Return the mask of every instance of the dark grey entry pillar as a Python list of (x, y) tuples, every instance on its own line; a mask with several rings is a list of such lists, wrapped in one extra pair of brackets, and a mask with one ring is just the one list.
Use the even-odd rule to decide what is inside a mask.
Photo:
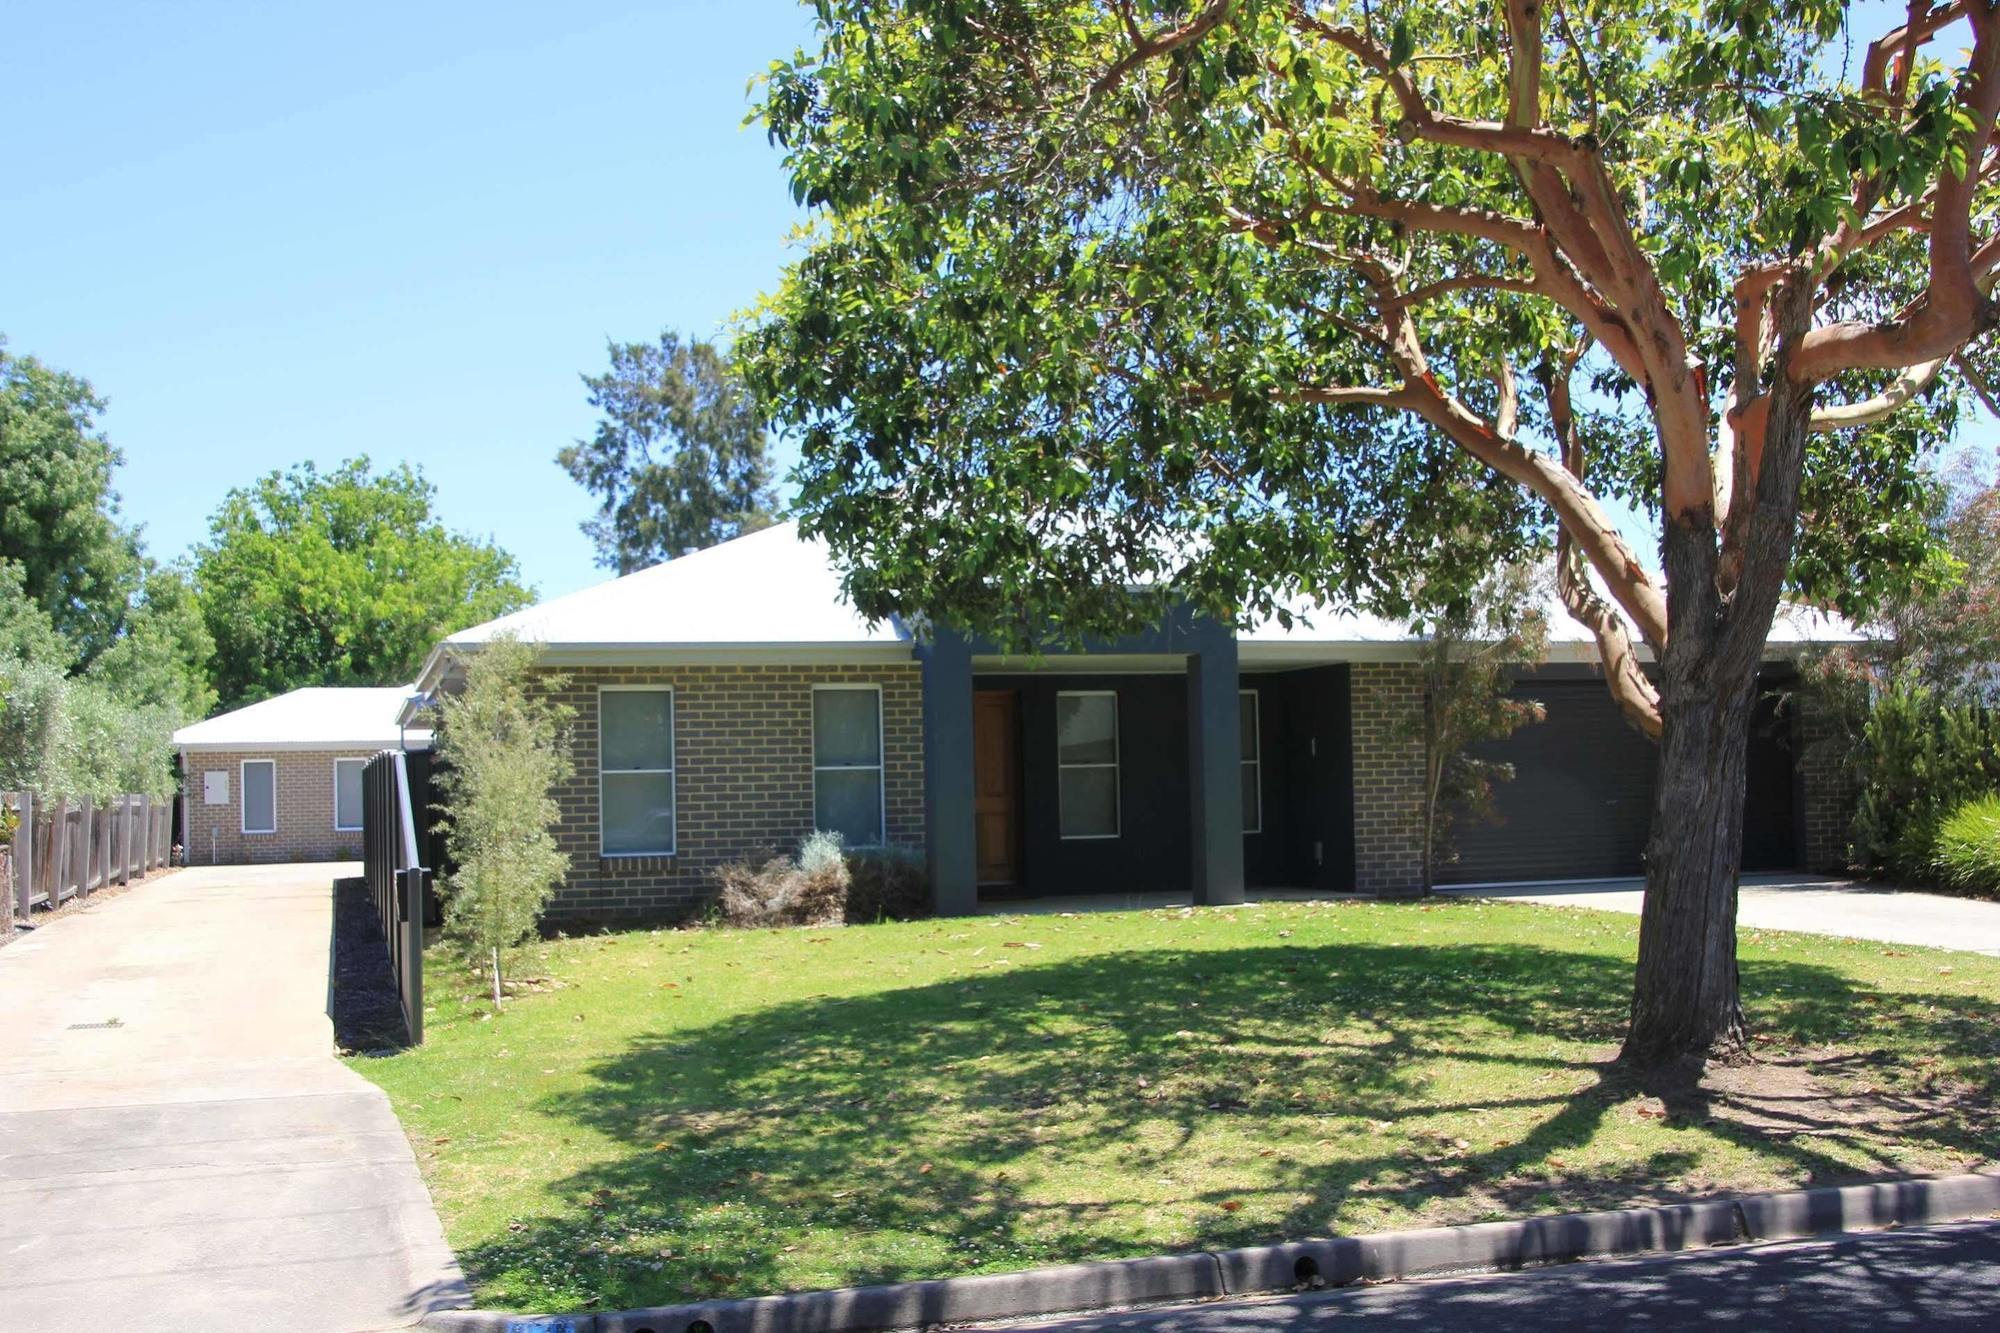
[(1236, 638), (1227, 626), (1203, 621), (1195, 632), (1196, 651), (1189, 655), (1187, 679), (1192, 901), (1202, 905), (1230, 905), (1244, 902), (1243, 828), (1238, 654)]
[(932, 642), (919, 650), (922, 658), (925, 783), (926, 851), (933, 910), (940, 916), (969, 915), (977, 911), (977, 883), (971, 646), (965, 637), (939, 626)]

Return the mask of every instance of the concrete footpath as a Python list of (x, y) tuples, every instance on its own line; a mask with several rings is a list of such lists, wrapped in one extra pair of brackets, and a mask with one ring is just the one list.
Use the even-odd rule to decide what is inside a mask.
[[(1908, 890), (1842, 878), (1752, 873), (1740, 881), (1738, 928), (1798, 931), (1895, 944), (1961, 950), (2000, 956), (2000, 903)], [(1601, 880), (1491, 886), (1448, 887), (1442, 893), (1557, 906), (1584, 907), (1638, 915), (1643, 903), (1643, 880)]]
[(285, 1329), (289, 1333), (345, 1333), (405, 1326), (466, 1296), (407, 1141), (382, 1092), (335, 1060), (327, 1001), (333, 877), (353, 867), (319, 865), (187, 869), (0, 949), (0, 1264), (0, 1333), (114, 1323), (153, 1330)]

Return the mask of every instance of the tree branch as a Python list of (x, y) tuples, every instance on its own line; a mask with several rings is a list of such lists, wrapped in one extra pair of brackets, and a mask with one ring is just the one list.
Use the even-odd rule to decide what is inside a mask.
[(1971, 228), (1971, 208), (2000, 109), (2000, 15), (1986, 4), (1941, 6), (1968, 21), (1975, 37), (1972, 52), (1958, 90), (1958, 103), (1972, 123), (1961, 145), (1966, 170), (1955, 175), (1947, 165), (1935, 184), (1929, 231), (1929, 271), (1926, 289), (1901, 317), (1878, 325), (1846, 320), (1806, 333), (1791, 368), (1800, 383), (1817, 384), (1852, 369), (1908, 369), (1951, 354), (1971, 338), (2000, 325), (2000, 311), (1976, 283)]
[[(1199, 40), (1217, 27), (1229, 16), (1235, 0), (1212, 0), (1207, 6), (1183, 24), (1148, 35), (1135, 37), (1134, 47), (1094, 82), (1089, 92), (1092, 100), (1114, 91), (1134, 70), (1151, 60)], [(1136, 24), (1131, 24), (1129, 9), (1125, 17), (1136, 35)]]
[[(1570, 616), (1593, 633), (1612, 696), (1623, 714), (1644, 734), (1656, 740), (1664, 733), (1658, 692), (1644, 674), (1625, 623), (1613, 606), (1590, 585), (1582, 558), (1566, 525), (1558, 527), (1556, 565), (1558, 592)], [(1581, 485), (1584, 473), (1584, 449), (1576, 432), (1569, 380), (1578, 358), (1574, 353), (1565, 357), (1560, 367), (1545, 361), (1537, 370), (1550, 411), (1551, 429), (1562, 455), (1566, 469)]]

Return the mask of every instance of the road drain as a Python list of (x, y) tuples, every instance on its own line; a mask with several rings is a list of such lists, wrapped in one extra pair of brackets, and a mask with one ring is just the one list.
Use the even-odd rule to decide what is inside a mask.
[(75, 1023), (68, 1025), (68, 1030), (96, 1030), (115, 1029), (123, 1026), (121, 1020), (113, 1018), (99, 1022), (89, 1022)]

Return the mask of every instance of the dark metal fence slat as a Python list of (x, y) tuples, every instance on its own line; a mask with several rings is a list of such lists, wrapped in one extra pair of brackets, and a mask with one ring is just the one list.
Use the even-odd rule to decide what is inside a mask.
[(384, 750), (369, 761), (363, 772), (363, 840), (365, 880), (383, 935), (412, 1045), (423, 1041), (423, 997), (424, 891), (430, 871), (423, 865), (411, 803), (407, 760), (402, 752)]

